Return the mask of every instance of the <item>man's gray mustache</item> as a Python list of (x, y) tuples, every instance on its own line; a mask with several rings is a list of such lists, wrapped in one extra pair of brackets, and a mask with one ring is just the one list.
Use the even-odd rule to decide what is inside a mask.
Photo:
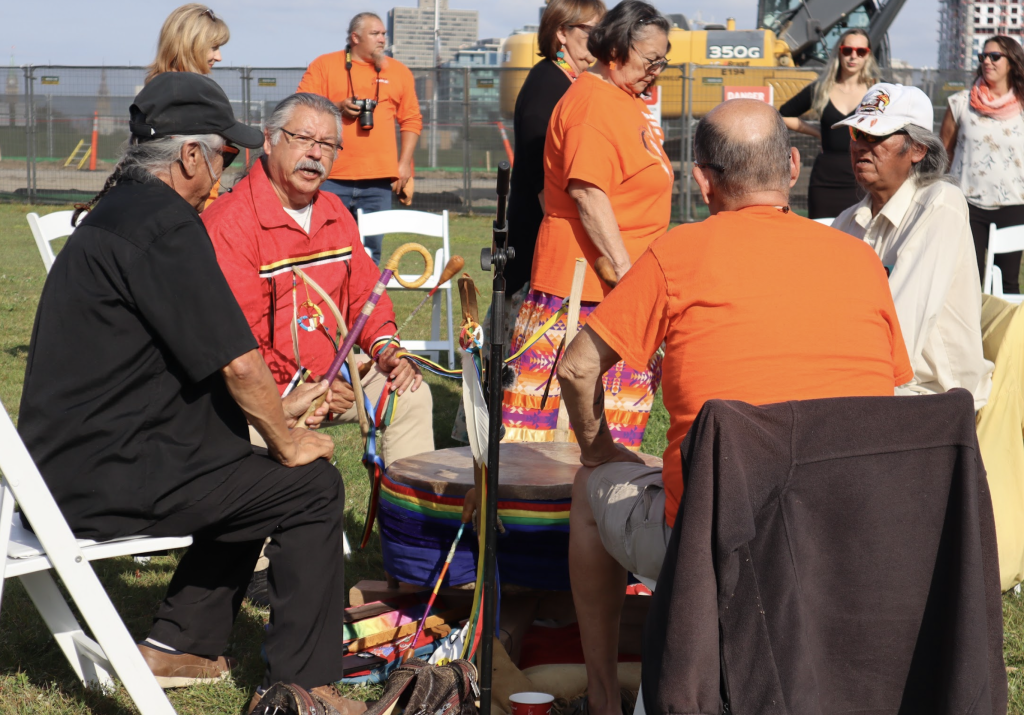
[(297, 162), (294, 171), (307, 170), (317, 171), (321, 179), (325, 179), (327, 173), (325, 167), (318, 161), (306, 158)]

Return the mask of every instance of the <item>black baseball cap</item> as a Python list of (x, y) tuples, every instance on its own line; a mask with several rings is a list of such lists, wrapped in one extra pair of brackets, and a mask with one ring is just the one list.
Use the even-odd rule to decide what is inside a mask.
[(227, 96), (218, 84), (208, 77), (190, 72), (165, 72), (155, 77), (139, 92), (130, 108), (130, 128), (133, 135), (142, 141), (176, 135), (217, 134), (233, 145), (254, 149), (263, 146), (263, 133), (260, 129), (237, 122)]

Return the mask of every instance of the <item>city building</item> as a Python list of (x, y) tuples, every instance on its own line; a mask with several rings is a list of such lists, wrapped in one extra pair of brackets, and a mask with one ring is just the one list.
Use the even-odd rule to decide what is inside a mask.
[(447, 0), (418, 0), (418, 7), (395, 7), (388, 12), (387, 19), (390, 46), (387, 53), (412, 68), (430, 68), (438, 66), (435, 50), (434, 24), (436, 3), (440, 41), (440, 63), (452, 61), (458, 49), (477, 42), (479, 20), (477, 11), (449, 9)]
[(1024, 35), (1024, 0), (940, 0), (939, 52), (938, 63), (940, 69), (957, 70), (972, 70), (977, 67), (978, 56), (987, 38), (997, 34), (1007, 35), (1021, 42)]

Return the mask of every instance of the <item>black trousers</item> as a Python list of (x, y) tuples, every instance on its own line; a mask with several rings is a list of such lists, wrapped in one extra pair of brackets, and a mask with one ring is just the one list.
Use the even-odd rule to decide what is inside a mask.
[(268, 664), (263, 686), (282, 681), (312, 688), (342, 679), (344, 602), (343, 537), (344, 486), (339, 472), (323, 458), (297, 469), (284, 467), (261, 451), (205, 478), (216, 484), (221, 471), (229, 474), (202, 499), (175, 512), (144, 531), (151, 536), (192, 534), (195, 541), (181, 560), (153, 623), (150, 638), (187, 653), (215, 658), (223, 653), (265, 538), (272, 537), (265, 552), (270, 562), (268, 577), (271, 618), (264, 646)]
[[(1009, 226), (1024, 225), (1024, 205), (1015, 205), (1002, 207), (995, 209), (981, 209), (969, 203), (969, 222), (975, 246), (980, 278), (984, 281), (984, 274), (990, 226), (993, 222), (997, 228), (1004, 228)], [(1020, 292), (1018, 282), (1022, 253), (1021, 251), (995, 255), (994, 264), (999, 267), (1002, 273), (1003, 289), (1004, 293), (1016, 294)]]

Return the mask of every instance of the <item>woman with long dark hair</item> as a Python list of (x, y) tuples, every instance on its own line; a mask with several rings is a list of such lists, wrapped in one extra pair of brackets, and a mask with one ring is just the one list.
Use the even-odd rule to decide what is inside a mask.
[[(780, 111), (787, 126), (797, 132), (820, 138), (821, 150), (815, 160), (809, 181), (808, 214), (810, 218), (833, 218), (863, 197), (855, 181), (849, 153), (850, 136), (845, 127), (833, 128), (835, 124), (852, 114), (869, 88), (879, 81), (880, 74), (866, 31), (855, 27), (843, 33), (833, 49), (829, 62), (817, 81), (810, 84), (781, 107)], [(820, 127), (799, 118), (809, 112), (820, 119)]]
[[(979, 269), (979, 276), (983, 276), (990, 225), (995, 224), (998, 228), (1024, 224), (1024, 51), (1014, 38), (998, 35), (986, 41), (980, 54), (976, 78), (971, 88), (950, 96), (940, 135), (952, 162), (950, 172), (959, 182), (968, 202), (971, 227)], [(1021, 266), (1021, 252), (996, 255), (995, 264), (1001, 270), (1003, 293), (1019, 293), (1019, 274)]]

